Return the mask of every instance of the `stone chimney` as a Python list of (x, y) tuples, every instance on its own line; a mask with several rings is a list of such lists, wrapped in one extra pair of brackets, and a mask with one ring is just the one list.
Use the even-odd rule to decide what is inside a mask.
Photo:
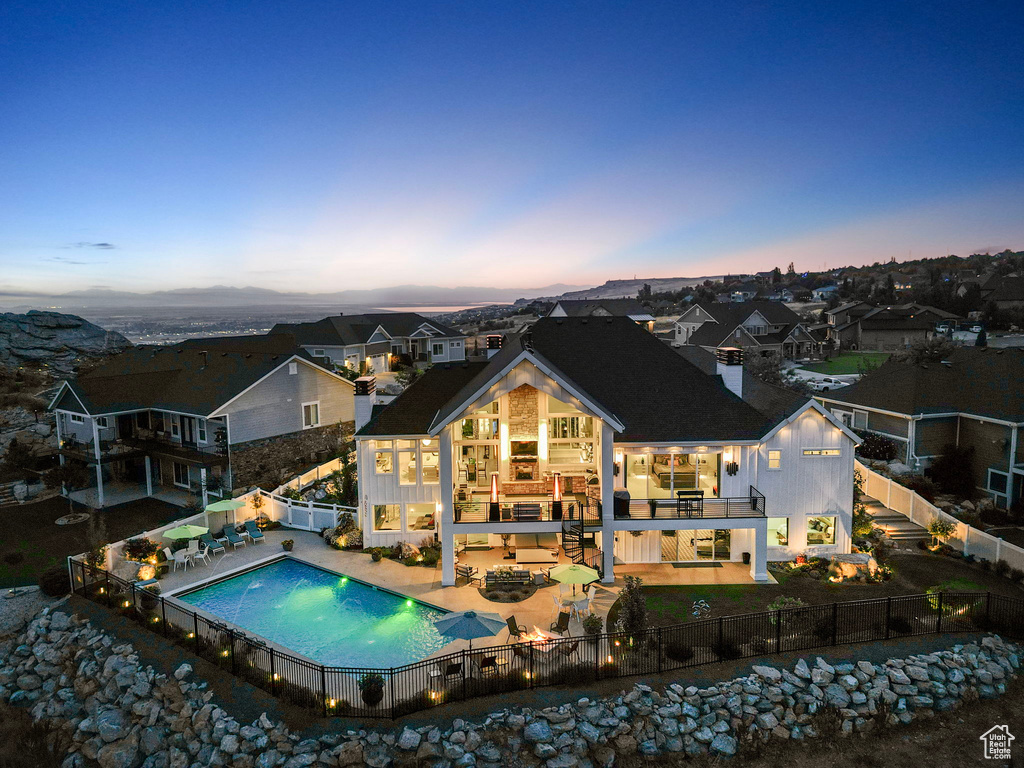
[(500, 351), (503, 341), (503, 336), (499, 334), (486, 335), (486, 357), (489, 359)]
[(376, 401), (375, 376), (363, 376), (355, 380), (355, 390), (354, 394), (355, 408), (354, 419), (356, 432), (370, 421)]
[(743, 395), (743, 350), (733, 347), (717, 348), (717, 360), (716, 373), (721, 377), (726, 387), (741, 399)]

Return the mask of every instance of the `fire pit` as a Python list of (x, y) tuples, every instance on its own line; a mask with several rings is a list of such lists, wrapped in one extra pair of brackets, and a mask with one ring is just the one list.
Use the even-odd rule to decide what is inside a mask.
[(545, 631), (535, 625), (530, 633), (525, 634), (521, 636), (521, 641), (538, 645), (542, 645), (555, 639), (559, 636)]

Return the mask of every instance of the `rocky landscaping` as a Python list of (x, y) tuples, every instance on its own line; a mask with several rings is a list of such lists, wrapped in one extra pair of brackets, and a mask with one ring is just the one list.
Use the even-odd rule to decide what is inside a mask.
[(368, 765), (374, 768), (411, 765), (496, 768), (506, 763), (556, 768), (609, 768), (619, 757), (673, 754), (732, 756), (754, 743), (798, 741), (833, 735), (866, 734), (883, 725), (896, 725), (950, 711), (968, 702), (1001, 696), (1019, 668), (1019, 647), (993, 636), (944, 650), (876, 664), (865, 661), (832, 665), (819, 658), (813, 664), (801, 659), (790, 670), (756, 665), (752, 674), (704, 688), (672, 684), (661, 691), (640, 683), (614, 697), (580, 700), (540, 710), (508, 708), (493, 712), (477, 724), (459, 720), (443, 725), (343, 729), (304, 740), (264, 714), (251, 723), (240, 723), (215, 701), (205, 682), (195, 679), (191, 665), (183, 664), (170, 677), (141, 666), (135, 649), (63, 610), (46, 608), (33, 619), (23, 633), (0, 646), (0, 702), (28, 710), (34, 719), (62, 724), (73, 745), (62, 765), (113, 768), (184, 768), (192, 765), (249, 768)]

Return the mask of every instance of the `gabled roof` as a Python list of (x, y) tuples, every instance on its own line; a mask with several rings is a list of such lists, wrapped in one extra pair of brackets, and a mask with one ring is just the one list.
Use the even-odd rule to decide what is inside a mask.
[(985, 283), (985, 288), (992, 291), (985, 296), (985, 301), (1015, 301), (1019, 302), (1024, 301), (1024, 277), (1013, 275), (1009, 275), (998, 279), (991, 279)]
[(655, 319), (649, 312), (637, 299), (627, 298), (620, 298), (616, 299), (609, 299), (559, 300), (553, 306), (548, 316), (559, 307), (564, 311), (567, 317), (620, 316), (628, 317), (635, 321), (650, 321)]
[(709, 314), (715, 320), (703, 323), (690, 336), (688, 344), (706, 347), (717, 347), (733, 339), (734, 331), (753, 315), (758, 313), (771, 325), (783, 325), (781, 329), (774, 333), (750, 338), (761, 344), (781, 344), (802, 321), (799, 316), (788, 307), (778, 302), (768, 301), (753, 301), (741, 303), (700, 302), (696, 305)]
[(772, 428), (774, 421), (730, 392), (717, 376), (704, 373), (628, 318), (549, 318), (540, 319), (527, 334), (506, 337), (502, 350), (486, 363), (432, 368), (360, 431), (359, 435), (426, 434), (428, 430), (410, 429), (424, 423), (427, 411), (434, 409), (432, 430), (458, 416), (465, 404), (499, 374), (522, 357), (554, 372), (603, 412), (610, 414), (624, 427), (615, 437), (618, 442), (677, 442), (757, 439)]
[(825, 311), (825, 314), (840, 314), (861, 306), (865, 306), (865, 312), (869, 311), (873, 309), (872, 305), (864, 301), (851, 301), (836, 306), (832, 309)]
[(70, 390), (91, 416), (150, 408), (206, 416), (285, 363), (296, 359), (319, 369), (289, 336), (246, 336), (191, 340), (167, 347), (137, 347), (118, 354), (76, 380), (65, 382), (61, 391)]
[(821, 399), (841, 404), (856, 405), (908, 415), (962, 413), (1019, 423), (1024, 422), (1024, 387), (1017, 385), (1024, 377), (1024, 349), (1013, 348), (999, 349), (963, 347), (953, 352), (945, 363), (931, 363), (918, 365), (889, 361), (853, 385), (822, 395)]
[(397, 312), (354, 315), (335, 315), (313, 322), (288, 324), (280, 323), (273, 326), (269, 335), (292, 334), (300, 345), (348, 346), (367, 343), (377, 330), (381, 329), (390, 337), (410, 337), (423, 327), (437, 331), (433, 335), (448, 337), (461, 337), (465, 335), (450, 327), (415, 313), (404, 313)]

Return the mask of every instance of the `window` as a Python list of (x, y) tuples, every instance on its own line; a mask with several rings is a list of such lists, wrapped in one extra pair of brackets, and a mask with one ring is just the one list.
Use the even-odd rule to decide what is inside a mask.
[(98, 428), (105, 429), (109, 427), (109, 422), (107, 417), (101, 416), (102, 417), (97, 417), (96, 422)]
[(998, 494), (1006, 494), (1008, 482), (1008, 474), (996, 470), (988, 469), (988, 478), (987, 489)]
[(868, 413), (864, 411), (854, 411), (853, 422), (853, 427), (856, 429), (867, 429), (868, 419)]
[(377, 451), (375, 454), (375, 460), (374, 464), (376, 474), (393, 474), (393, 453), (390, 451)]
[(435, 439), (426, 439), (421, 441), (422, 471), (421, 470), (423, 484), (439, 484), (439, 458), (438, 441)]
[(815, 448), (811, 449), (803, 449), (802, 453), (806, 457), (833, 457), (841, 455), (841, 450), (837, 448)]
[(180, 421), (180, 416), (177, 414), (170, 414), (171, 427), (171, 431), (172, 437), (180, 437), (181, 432)]
[(207, 424), (206, 420), (201, 418), (197, 420), (197, 427), (198, 441), (202, 443), (207, 443)]
[(319, 426), (319, 402), (312, 402), (302, 404), (303, 424), (303, 429)]
[(466, 419), (462, 420), (461, 429), (462, 440), (494, 440), (498, 438), (499, 430), (499, 423), (498, 419), (482, 418), (484, 419)]
[(551, 419), (549, 427), (549, 438), (554, 439), (592, 438), (593, 434), (592, 418), (588, 416), (582, 417), (556, 417)]
[(379, 531), (396, 531), (401, 530), (401, 507), (397, 504), (388, 504), (384, 505), (374, 505), (374, 530)]
[(398, 461), (399, 481), (401, 485), (417, 485), (417, 477), (416, 451), (398, 451)]
[(84, 416), (77, 414), (70, 414), (70, 419), (71, 423), (75, 423), (80, 424), (84, 423)]
[(767, 519), (767, 545), (784, 547), (788, 545), (788, 526), (789, 520), (785, 517), (776, 517)]
[(311, 354), (315, 357), (325, 357), (325, 351), (322, 349), (313, 349)]
[(188, 488), (189, 486), (189, 471), (188, 466), (189, 465), (177, 462), (173, 462), (173, 482), (176, 486)]
[(297, 362), (289, 362), (288, 369), (289, 375), (293, 375), (297, 374), (298, 370), (298, 366)]
[(836, 542), (836, 517), (833, 516), (829, 517), (817, 517), (809, 518), (807, 522), (807, 545), (834, 545)]
[(444, 343), (432, 343), (432, 354), (435, 356), (440, 356), (444, 354)]
[(768, 450), (768, 469), (773, 470), (781, 470), (781, 450)]
[(453, 349), (457, 349), (461, 348), (463, 342), (459, 341), (452, 341), (451, 344), (451, 348)]
[(428, 504), (409, 504), (406, 509), (407, 515), (407, 523), (409, 531), (434, 531), (436, 523), (436, 507), (434, 503)]

